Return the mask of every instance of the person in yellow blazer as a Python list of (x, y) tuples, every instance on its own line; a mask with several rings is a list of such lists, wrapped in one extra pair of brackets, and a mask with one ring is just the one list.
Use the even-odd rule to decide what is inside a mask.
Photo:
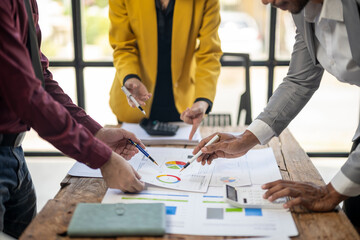
[(110, 105), (119, 122), (138, 123), (144, 116), (126, 96), (121, 89), (124, 84), (146, 112), (148, 118), (161, 121), (183, 121), (193, 125), (189, 138), (191, 139), (206, 113), (210, 111), (215, 97), (217, 80), (220, 72), (220, 58), (222, 54), (218, 32), (220, 21), (220, 11), (219, 0), (109, 0), (109, 14), (111, 25), (109, 36), (109, 40), (114, 51), (113, 55), (116, 74), (110, 93)]

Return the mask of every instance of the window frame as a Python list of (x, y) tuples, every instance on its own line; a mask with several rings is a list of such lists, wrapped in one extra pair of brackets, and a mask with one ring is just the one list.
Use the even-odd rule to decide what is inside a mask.
[[(83, 54), (83, 43), (82, 14), (82, 1), (76, 0), (71, 0), (71, 9), (73, 29), (74, 55), (74, 61), (50, 61), (50, 67), (70, 67), (75, 69), (75, 75), (77, 99), (78, 106), (82, 108), (86, 109), (85, 102), (84, 70), (87, 67), (113, 67), (113, 62), (109, 61), (85, 61)], [(273, 93), (274, 81), (274, 72), (276, 67), (283, 66), (289, 66), (289, 60), (277, 60), (275, 55), (276, 39), (276, 31), (277, 9), (272, 7), (270, 9), (269, 45), (269, 51), (267, 56), (267, 60), (250, 61), (250, 67), (267, 67), (268, 71), (268, 82), (267, 99), (269, 99)], [(333, 158), (348, 157), (349, 153), (347, 152), (308, 152), (308, 157), (329, 157)], [(65, 156), (60, 152), (25, 151), (25, 156), (40, 157), (50, 157)], [(226, 60), (222, 60), (222, 67), (238, 65), (236, 66), (244, 66), (247, 64), (242, 60), (240, 58), (238, 62), (231, 61), (228, 64)]]

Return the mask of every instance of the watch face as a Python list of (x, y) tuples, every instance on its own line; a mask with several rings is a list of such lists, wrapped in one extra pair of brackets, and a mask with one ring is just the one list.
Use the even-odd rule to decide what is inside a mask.
[(236, 202), (238, 201), (237, 196), (237, 192), (235, 188), (231, 186), (227, 185), (226, 186), (226, 190), (227, 198), (233, 201), (237, 201)]

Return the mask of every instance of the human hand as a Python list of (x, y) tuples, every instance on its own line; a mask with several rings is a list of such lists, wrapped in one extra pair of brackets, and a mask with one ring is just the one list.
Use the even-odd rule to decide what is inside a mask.
[(145, 148), (145, 145), (132, 133), (120, 128), (101, 128), (95, 135), (96, 139), (97, 138), (109, 146), (112, 150), (118, 154), (119, 154), (127, 160), (131, 159), (137, 152), (138, 154), (138, 149), (132, 144), (128, 142), (128, 138), (132, 140), (138, 144), (143, 148)]
[[(203, 139), (193, 151), (193, 155), (194, 154), (201, 150), (202, 152), (197, 161), (202, 163), (204, 166), (206, 163), (211, 164), (212, 161), (217, 158), (233, 158), (241, 156), (245, 154), (253, 147), (259, 143), (259, 141), (253, 133), (247, 130), (244, 133), (238, 136), (235, 136), (231, 134), (223, 133), (216, 133), (209, 136)], [(219, 135), (219, 141), (210, 145), (205, 147), (206, 143), (212, 139), (214, 135)]]
[(109, 188), (114, 188), (122, 190), (124, 192), (139, 192), (143, 190), (146, 185), (140, 181), (141, 177), (133, 168), (128, 162), (119, 155), (113, 152), (110, 158), (100, 169), (103, 177), (106, 183)]
[[(125, 86), (131, 94), (141, 106), (145, 106), (146, 104), (145, 102), (151, 98), (152, 94), (148, 92), (147, 88), (145, 86), (139, 79), (135, 78), (131, 78), (127, 80), (126, 81), (124, 85), (126, 85)], [(127, 99), (128, 103), (131, 107), (136, 108), (136, 106), (127, 96)]]
[(198, 101), (194, 103), (191, 108), (188, 108), (181, 114), (180, 119), (184, 121), (185, 123), (192, 124), (193, 126), (189, 136), (189, 140), (193, 140), (192, 139), (203, 118), (208, 107), (209, 106), (207, 102), (203, 101)]
[(330, 182), (327, 186), (319, 186), (312, 183), (297, 182), (284, 180), (278, 180), (263, 185), (262, 188), (269, 190), (262, 196), (270, 201), (273, 201), (279, 198), (288, 196), (289, 197), (293, 197), (293, 199), (284, 204), (284, 208), (290, 208), (297, 205), (302, 205), (308, 209), (314, 211), (329, 211), (333, 209), (342, 201), (349, 198), (345, 196), (338, 193), (333, 187)]

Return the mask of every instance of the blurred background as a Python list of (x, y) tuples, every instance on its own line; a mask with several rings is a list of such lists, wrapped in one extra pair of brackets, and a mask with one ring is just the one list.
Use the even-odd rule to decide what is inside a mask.
[[(42, 51), (50, 60), (50, 70), (68, 95), (102, 125), (118, 123), (109, 106), (109, 91), (116, 71), (112, 66), (112, 50), (108, 42), (109, 21), (108, 16), (108, 0), (37, 0), (40, 14), (40, 25), (43, 37)], [(250, 80), (249, 92), (251, 103), (251, 114), (252, 120), (262, 111), (272, 93), (281, 82), (286, 74), (294, 41), (295, 30), (291, 15), (287, 12), (279, 11), (268, 6), (264, 6), (260, 0), (220, 0), (222, 21), (219, 30), (223, 53), (245, 53), (250, 55), (249, 81)], [(320, 87), (306, 107), (289, 126), (290, 130), (311, 158), (327, 183), (344, 162), (351, 145), (351, 140), (359, 120), (359, 88), (338, 82), (335, 78), (325, 73)], [(75, 161), (63, 156), (52, 146), (40, 138), (33, 130), (27, 135), (23, 145), (38, 195), (39, 211), (49, 198), (53, 197), (59, 189), (59, 184)], [(212, 113), (231, 114), (232, 125), (236, 125), (240, 101), (240, 96), (246, 91), (244, 62), (241, 58), (228, 60), (224, 57)], [(242, 117), (240, 124), (245, 123)]]

